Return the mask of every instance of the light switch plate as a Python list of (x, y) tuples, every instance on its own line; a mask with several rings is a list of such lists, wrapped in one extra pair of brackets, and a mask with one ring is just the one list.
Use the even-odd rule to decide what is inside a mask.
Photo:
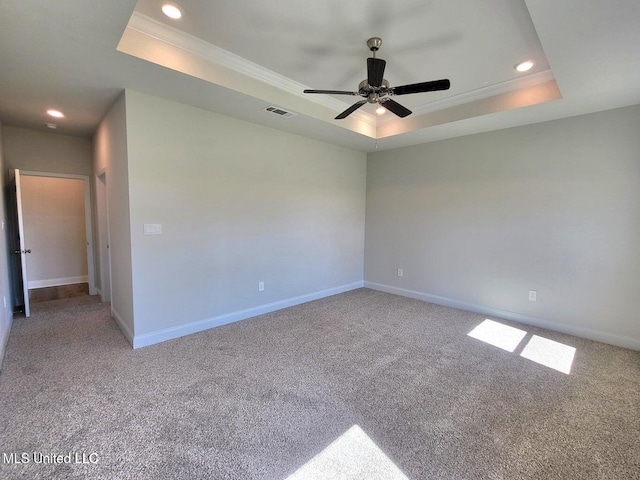
[(160, 224), (144, 224), (144, 235), (161, 235), (162, 233), (162, 225)]

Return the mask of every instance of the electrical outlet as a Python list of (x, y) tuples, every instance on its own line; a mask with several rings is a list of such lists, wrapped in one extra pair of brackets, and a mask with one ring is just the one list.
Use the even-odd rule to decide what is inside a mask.
[(529, 301), (532, 302), (537, 302), (537, 291), (531, 290), (529, 292)]
[(258, 285), (258, 291), (260, 292), (264, 291), (264, 282), (262, 281), (260, 281)]
[(397, 270), (397, 276), (399, 277), (403, 277), (403, 269), (399, 268)]

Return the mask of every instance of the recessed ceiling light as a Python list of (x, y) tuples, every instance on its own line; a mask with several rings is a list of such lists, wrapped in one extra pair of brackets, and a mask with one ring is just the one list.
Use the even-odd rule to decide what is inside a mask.
[(45, 123), (46, 127), (50, 129), (57, 129), (57, 124), (53, 123)]
[(53, 109), (49, 109), (48, 111), (47, 109), (47, 114), (53, 117), (58, 118), (63, 118), (64, 116), (64, 114), (58, 110)]
[(527, 60), (518, 64), (514, 67), (518, 72), (525, 72), (531, 69), (535, 64), (536, 63), (531, 60)]
[(377, 108), (376, 111), (377, 114), (380, 115), (384, 114), (386, 111), (387, 110), (383, 107), (381, 106)]
[(181, 7), (176, 4), (168, 2), (163, 3), (161, 8), (163, 13), (168, 17), (172, 19), (176, 20), (181, 18), (183, 13)]

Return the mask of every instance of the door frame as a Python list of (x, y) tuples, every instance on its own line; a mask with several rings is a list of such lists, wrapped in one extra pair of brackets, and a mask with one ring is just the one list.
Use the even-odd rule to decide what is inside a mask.
[[(100, 282), (101, 288), (99, 292), (102, 302), (111, 302), (112, 292), (112, 276), (111, 267), (110, 244), (109, 204), (107, 183), (109, 179), (106, 166), (95, 174), (96, 188), (95, 187), (96, 209), (96, 242), (97, 247), (98, 263), (100, 267)], [(104, 227), (106, 231), (102, 231), (100, 214), (104, 215)], [(100, 203), (103, 202), (104, 212), (99, 209)], [(103, 256), (107, 258), (104, 266), (102, 262)], [(106, 242), (103, 246), (103, 234), (105, 237)], [(108, 282), (105, 282), (105, 276), (108, 276)], [(97, 198), (102, 194), (103, 198)], [(96, 184), (102, 184), (100, 187)]]
[[(30, 316), (30, 310), (28, 290), (28, 279), (26, 261), (26, 256), (27, 252), (25, 244), (24, 227), (22, 210), (21, 179), (21, 174), (19, 169), (9, 169), (9, 190), (11, 218), (10, 237), (11, 264), (13, 299), (14, 307), (22, 305), (24, 309), (25, 318)], [(18, 255), (19, 261), (14, 255)]]
[(90, 176), (86, 175), (66, 174), (20, 170), (20, 176), (31, 176), (42, 177), (61, 178), (82, 180), (84, 183), (84, 198), (85, 220), (86, 239), (87, 249), (87, 258), (89, 293), (91, 295), (96, 295), (95, 266), (93, 240), (93, 220), (91, 198), (91, 189)]

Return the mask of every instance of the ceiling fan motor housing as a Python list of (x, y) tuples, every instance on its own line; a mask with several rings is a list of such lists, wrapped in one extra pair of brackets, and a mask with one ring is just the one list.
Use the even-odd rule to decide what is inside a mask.
[(386, 79), (382, 81), (381, 87), (374, 87), (370, 86), (367, 79), (366, 79), (359, 83), (358, 91), (360, 95), (367, 98), (368, 103), (377, 103), (380, 97), (389, 94), (389, 83)]

